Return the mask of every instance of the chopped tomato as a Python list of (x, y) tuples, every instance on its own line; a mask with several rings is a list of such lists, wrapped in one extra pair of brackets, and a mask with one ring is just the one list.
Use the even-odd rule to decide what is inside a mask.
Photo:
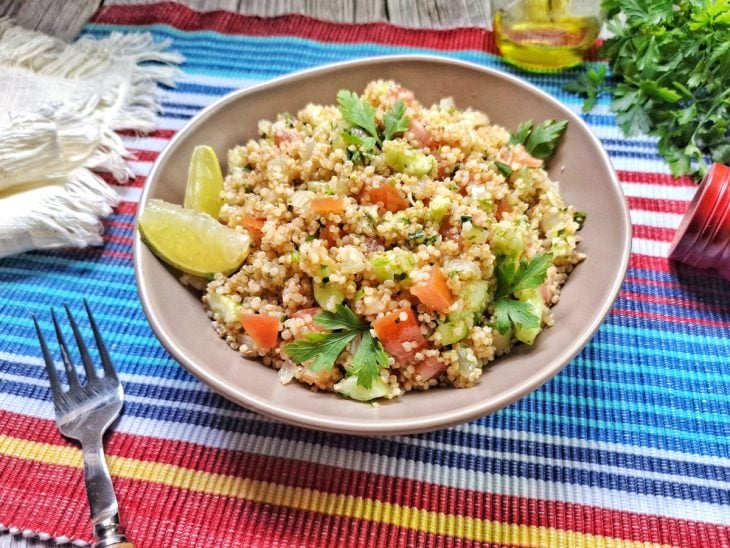
[(530, 155), (522, 144), (518, 144), (509, 149), (504, 150), (501, 155), (501, 159), (506, 163), (510, 164), (513, 162), (521, 163), (529, 167), (535, 168), (543, 166), (543, 161)]
[(415, 365), (415, 373), (420, 377), (422, 381), (427, 381), (436, 376), (446, 368), (446, 364), (437, 358), (433, 357), (427, 357)]
[(441, 225), (439, 232), (443, 239), (453, 241), (460, 246), (463, 242), (463, 238), (461, 234), (461, 228), (458, 226), (454, 226), (450, 224), (448, 219), (445, 219)]
[(337, 241), (340, 236), (340, 228), (337, 224), (326, 222), (322, 228), (320, 232), (319, 238), (325, 241), (328, 245), (328, 247), (337, 247)]
[(409, 130), (421, 147), (427, 147), (432, 150), (434, 150), (438, 147), (438, 143), (431, 132), (424, 127), (421, 123), (414, 119), (410, 121)]
[(411, 293), (415, 296), (427, 307), (431, 310), (446, 313), (454, 300), (451, 292), (447, 284), (447, 280), (441, 269), (435, 265), (431, 269), (429, 280), (415, 285), (410, 289)]
[[(416, 353), (426, 347), (426, 340), (420, 330), (420, 326), (411, 307), (407, 306), (392, 312), (372, 322), (372, 326), (385, 351), (401, 363), (407, 363), (412, 360)], [(409, 343), (408, 349), (404, 348), (404, 343)]]
[(497, 209), (496, 207), (495, 215), (498, 220), (502, 219), (503, 215), (511, 210), (511, 205), (507, 197), (503, 197), (497, 204)]
[(261, 314), (245, 314), (241, 316), (241, 324), (246, 332), (262, 350), (267, 351), (277, 346), (280, 321), (278, 317)]
[(276, 131), (274, 134), (274, 143), (277, 147), (282, 143), (287, 142), (291, 142), (295, 140), (296, 136), (293, 132), (286, 131), (282, 130), (283, 131)]
[(320, 214), (337, 213), (344, 211), (345, 205), (345, 199), (342, 197), (335, 196), (331, 197), (327, 197), (315, 198), (310, 201), (310, 208), (312, 211)]
[(246, 215), (242, 218), (241, 222), (244, 228), (246, 228), (249, 234), (254, 241), (256, 243), (260, 242), (262, 235), (262, 231), (266, 218), (257, 218), (251, 215)]
[(327, 331), (322, 326), (317, 323), (313, 321), (314, 317), (320, 313), (322, 309), (318, 307), (309, 307), (311, 308), (302, 309), (292, 314), (292, 318), (304, 319), (305, 323), (305, 327), (308, 331), (323, 332)]
[(392, 212), (400, 211), (410, 206), (399, 190), (389, 185), (385, 184), (375, 188), (371, 188), (366, 191), (367, 196), (372, 204), (377, 204), (382, 203), (382, 207), (386, 210)]

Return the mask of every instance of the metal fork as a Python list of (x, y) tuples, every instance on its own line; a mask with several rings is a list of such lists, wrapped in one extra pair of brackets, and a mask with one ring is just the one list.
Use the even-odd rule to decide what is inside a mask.
[(135, 548), (125, 535), (120, 524), (118, 505), (103, 451), (103, 434), (119, 415), (123, 405), (124, 393), (87, 301), (83, 301), (94, 336), (103, 368), (103, 373), (96, 369), (69, 307), (63, 304), (77, 344), (86, 375), (86, 382), (82, 385), (72, 360), (54, 309), (50, 309), (68, 382), (68, 389), (62, 386), (51, 355), (35, 315), (33, 319), (42, 351), (51, 387), (57, 426), (63, 435), (77, 440), (82, 444), (85, 482), (97, 548)]

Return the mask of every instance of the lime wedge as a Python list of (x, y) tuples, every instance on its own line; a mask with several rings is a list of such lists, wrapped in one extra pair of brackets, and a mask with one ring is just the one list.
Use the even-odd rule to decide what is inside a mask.
[(209, 214), (217, 219), (222, 203), (221, 194), (223, 187), (223, 178), (219, 162), (214, 150), (208, 146), (198, 146), (194, 149), (189, 166), (187, 183), (184, 200), (184, 207)]
[(138, 220), (138, 226), (142, 237), (152, 251), (165, 262), (184, 272), (199, 276), (209, 276), (216, 273), (230, 274), (239, 268), (249, 254), (250, 238), (246, 232), (241, 232), (223, 225), (209, 215), (160, 200), (153, 199), (148, 201)]

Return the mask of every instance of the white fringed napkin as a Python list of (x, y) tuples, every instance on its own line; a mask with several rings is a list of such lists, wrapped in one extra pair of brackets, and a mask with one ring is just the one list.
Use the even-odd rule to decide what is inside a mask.
[(85, 37), (72, 44), (13, 25), (10, 20), (0, 18), (0, 258), (32, 249), (66, 246), (101, 245), (101, 218), (109, 214), (118, 201), (116, 193), (95, 172), (108, 172), (121, 184), (133, 176), (124, 160), (130, 157), (115, 129), (128, 129), (144, 132), (154, 130), (156, 114), (159, 109), (158, 83), (173, 85), (179, 70), (172, 65), (183, 61), (179, 54), (167, 52), (168, 42), (153, 42), (150, 34), (113, 34), (101, 40)]

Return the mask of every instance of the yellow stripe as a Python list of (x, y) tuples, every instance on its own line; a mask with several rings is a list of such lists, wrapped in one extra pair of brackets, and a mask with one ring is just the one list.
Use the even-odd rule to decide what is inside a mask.
[[(530, 547), (563, 546), (594, 548), (628, 547), (647, 548), (660, 545), (626, 540), (559, 529), (506, 523), (432, 511), (384, 502), (379, 500), (331, 493), (194, 470), (173, 465), (108, 455), (107, 460), (111, 473), (117, 477), (158, 483), (166, 486), (200, 492), (212, 495), (220, 495), (306, 511), (389, 524), (437, 535), (446, 535), (464, 539), (497, 544), (506, 544)], [(82, 468), (81, 451), (75, 448), (57, 446), (0, 435), (0, 453), (12, 458), (32, 460), (40, 463)]]

